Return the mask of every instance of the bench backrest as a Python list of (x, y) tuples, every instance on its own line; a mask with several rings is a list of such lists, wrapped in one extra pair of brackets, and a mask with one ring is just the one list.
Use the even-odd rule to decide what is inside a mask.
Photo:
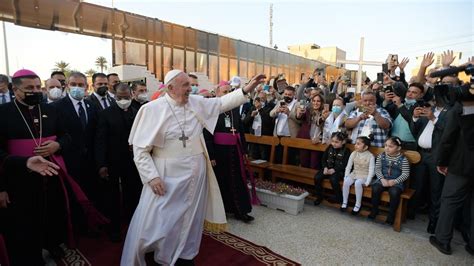
[(250, 143), (259, 144), (272, 146), (271, 147), (269, 162), (272, 163), (274, 162), (275, 152), (275, 148), (280, 142), (279, 138), (274, 136), (256, 136), (252, 134), (245, 134), (245, 139), (247, 143)]
[[(282, 137), (280, 140), (281, 145), (284, 147), (283, 156), (283, 163), (286, 164), (288, 163), (287, 158), (288, 160), (288, 148), (304, 149), (308, 150), (324, 152), (328, 145), (324, 144), (313, 144), (311, 140), (309, 139)], [(402, 152), (407, 158), (410, 164), (416, 164), (420, 162), (421, 158), (420, 154), (416, 151), (406, 150), (402, 150)], [(383, 148), (374, 147), (370, 147), (369, 151), (370, 150), (375, 157), (379, 155), (380, 153), (385, 152)], [(354, 150), (354, 144), (347, 144), (346, 147), (352, 151)]]

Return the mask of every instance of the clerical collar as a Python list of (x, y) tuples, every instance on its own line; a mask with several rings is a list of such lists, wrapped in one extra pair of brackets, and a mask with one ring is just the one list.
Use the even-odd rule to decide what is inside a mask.
[(17, 105), (21, 108), (29, 109), (30, 110), (35, 108), (36, 106), (37, 105), (31, 106), (19, 101), (20, 100), (16, 99), (14, 100), (20, 105)]

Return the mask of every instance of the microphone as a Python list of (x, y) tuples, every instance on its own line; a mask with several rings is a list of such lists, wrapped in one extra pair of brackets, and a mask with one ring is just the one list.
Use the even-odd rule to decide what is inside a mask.
[(470, 65), (462, 65), (464, 66), (454, 67), (450, 67), (450, 68), (434, 72), (430, 74), (430, 77), (434, 78), (435, 77), (443, 77), (453, 75), (465, 70), (468, 66), (472, 66)]

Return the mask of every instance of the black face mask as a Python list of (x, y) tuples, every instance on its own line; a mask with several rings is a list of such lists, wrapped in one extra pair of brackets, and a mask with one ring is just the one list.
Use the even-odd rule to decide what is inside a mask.
[(292, 102), (293, 98), (292, 97), (284, 96), (284, 101), (289, 104), (290, 103)]
[(23, 100), (24, 103), (30, 106), (34, 106), (40, 104), (43, 99), (43, 93), (41, 92), (25, 92), (24, 94), (25, 96)]
[(101, 96), (105, 96), (108, 90), (108, 87), (106, 86), (102, 86), (97, 89), (97, 94)]

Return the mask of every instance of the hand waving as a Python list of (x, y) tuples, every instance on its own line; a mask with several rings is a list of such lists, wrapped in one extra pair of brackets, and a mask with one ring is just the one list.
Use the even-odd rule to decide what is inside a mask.
[(409, 61), (410, 60), (406, 57), (404, 58), (403, 59), (401, 63), (399, 63), (399, 67), (402, 72), (403, 72), (404, 68), (405, 68)]
[(453, 50), (448, 50), (444, 52), (443, 53), (441, 56), (442, 66), (445, 67), (449, 67), (454, 61), (456, 57), (454, 54)]
[(432, 52), (430, 52), (428, 53), (423, 55), (423, 59), (420, 66), (421, 67), (427, 68), (428, 67), (432, 64), (434, 63), (434, 55), (436, 55)]
[(259, 74), (255, 76), (249, 81), (249, 82), (243, 89), (243, 91), (248, 93), (249, 92), (253, 91), (258, 85), (265, 81), (266, 76), (264, 75), (266, 74)]

